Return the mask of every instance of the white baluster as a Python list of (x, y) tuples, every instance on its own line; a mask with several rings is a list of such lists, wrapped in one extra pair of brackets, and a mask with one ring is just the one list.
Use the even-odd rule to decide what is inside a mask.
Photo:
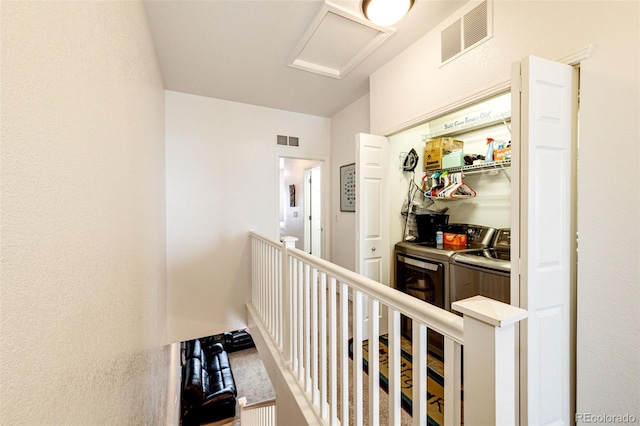
[(362, 376), (363, 372), (362, 344), (363, 340), (363, 295), (361, 291), (354, 289), (353, 294), (353, 313), (352, 317), (353, 341), (353, 389), (354, 411), (354, 426), (363, 426), (363, 380)]
[(303, 270), (305, 271), (303, 284), (304, 290), (304, 312), (303, 327), (301, 327), (303, 333), (304, 345), (303, 349), (304, 355), (304, 388), (307, 394), (311, 395), (311, 385), (310, 381), (311, 367), (310, 362), (311, 358), (310, 353), (311, 352), (310, 345), (310, 319), (311, 321), (310, 312), (310, 266), (306, 263)]
[(294, 247), (297, 238), (293, 237), (284, 237), (282, 241), (283, 250), (281, 255), (282, 273), (281, 309), (282, 315), (282, 345), (285, 362), (291, 362), (293, 351), (292, 340), (293, 334), (293, 323), (292, 319), (295, 315), (292, 311), (293, 294), (292, 291), (294, 286), (291, 273), (290, 262), (288, 254), (288, 249)]
[(401, 373), (400, 369), (401, 361), (401, 348), (400, 341), (401, 337), (400, 330), (400, 312), (390, 307), (388, 308), (389, 316), (388, 320), (389, 324), (388, 343), (389, 360), (388, 364), (389, 372), (389, 426), (399, 425), (401, 420), (401, 390), (400, 383)]
[(320, 347), (319, 351), (320, 367), (320, 411), (321, 417), (326, 423), (328, 420), (327, 397), (327, 358), (328, 356), (327, 349), (327, 276), (324, 272), (321, 275), (319, 294), (320, 296), (320, 310), (319, 314), (320, 322)]
[(297, 348), (298, 350), (298, 381), (304, 384), (304, 348), (304, 270), (304, 266), (302, 261), (297, 261), (298, 283), (297, 281), (298, 303), (298, 316), (296, 325), (298, 332)]
[(380, 370), (379, 363), (379, 302), (370, 296), (368, 297), (369, 303), (369, 341), (368, 362), (369, 366), (368, 370), (369, 380), (369, 418), (370, 424), (379, 425), (379, 386), (380, 377), (379, 370)]
[(310, 285), (311, 297), (311, 331), (310, 335), (311, 343), (310, 353), (311, 357), (311, 395), (313, 403), (317, 406), (319, 403), (319, 391), (318, 368), (318, 338), (319, 334), (318, 317), (318, 284), (317, 286), (318, 277), (317, 268), (312, 268)]
[(427, 326), (414, 320), (412, 326), (412, 417), (414, 426), (424, 426), (427, 422), (426, 398), (427, 390), (427, 368), (426, 357), (427, 335)]
[(350, 387), (349, 382), (349, 343), (348, 330), (349, 318), (348, 314), (349, 290), (347, 284), (341, 282), (340, 287), (340, 302), (341, 306), (340, 311), (340, 327), (341, 355), (340, 359), (341, 363), (341, 384), (340, 388), (341, 394), (341, 404), (342, 412), (340, 417), (342, 425), (349, 425), (349, 391)]
[(329, 290), (328, 294), (329, 298), (329, 378), (329, 384), (331, 391), (329, 406), (329, 412), (330, 424), (339, 416), (337, 409), (338, 393), (339, 385), (337, 379), (338, 357), (337, 322), (336, 287), (336, 279), (332, 276), (329, 281)]
[(444, 365), (445, 371), (444, 398), (445, 404), (444, 421), (445, 425), (460, 425), (462, 420), (461, 417), (461, 374), (462, 370), (461, 359), (461, 345), (449, 338), (445, 337), (444, 342)]

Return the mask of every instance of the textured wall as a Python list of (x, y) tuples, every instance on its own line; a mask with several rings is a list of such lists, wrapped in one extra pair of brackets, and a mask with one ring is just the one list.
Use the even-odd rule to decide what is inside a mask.
[[(170, 341), (175, 342), (246, 327), (246, 303), (250, 298), (250, 255), (248, 234), (249, 228), (275, 239), (279, 234), (279, 171), (278, 156), (325, 159), (329, 157), (330, 119), (175, 92), (166, 91), (167, 218), (167, 269)], [(300, 147), (283, 147), (276, 144), (277, 135), (299, 136)]]
[(369, 128), (370, 117), (369, 113), (370, 103), (368, 94), (335, 115), (331, 119), (331, 157), (332, 161), (331, 170), (331, 214), (329, 220), (331, 224), (331, 261), (350, 270), (355, 270), (356, 263), (355, 256), (355, 218), (357, 213), (349, 212), (341, 212), (340, 207), (340, 167), (355, 162), (355, 136), (359, 133), (370, 133)]
[(1, 2), (2, 81), (1, 222), (1, 405), (0, 424), (84, 425), (166, 424), (170, 350), (166, 343), (166, 278), (164, 172), (164, 92), (142, 5), (137, 2)]

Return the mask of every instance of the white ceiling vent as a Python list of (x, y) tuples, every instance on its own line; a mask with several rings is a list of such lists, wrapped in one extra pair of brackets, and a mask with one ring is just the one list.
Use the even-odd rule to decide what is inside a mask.
[(326, 3), (322, 9), (293, 51), (288, 61), (289, 66), (303, 70), (339, 79), (345, 76), (388, 38), (393, 34), (393, 29), (378, 26), (361, 17), (354, 15), (349, 12), (334, 5)]
[(472, 2), (476, 5), (470, 10), (465, 13), (458, 19), (441, 31), (441, 66), (460, 56), (465, 52), (473, 48), (492, 37), (492, 19), (491, 0), (485, 0), (481, 2)]

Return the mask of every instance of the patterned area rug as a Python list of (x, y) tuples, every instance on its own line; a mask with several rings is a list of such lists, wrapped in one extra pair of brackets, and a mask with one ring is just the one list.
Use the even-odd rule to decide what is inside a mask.
[[(443, 363), (438, 359), (429, 354), (427, 354), (427, 404), (428, 426), (439, 426), (444, 424), (444, 379), (443, 375), (444, 367)], [(412, 366), (411, 343), (402, 337), (401, 348), (401, 376), (400, 380), (401, 386), (401, 405), (410, 415), (412, 412)], [(387, 392), (388, 390), (388, 335), (379, 336), (380, 386)], [(366, 339), (363, 343), (363, 369), (368, 375), (368, 363), (369, 343)], [(353, 356), (353, 339), (349, 340), (349, 354), (352, 359)]]

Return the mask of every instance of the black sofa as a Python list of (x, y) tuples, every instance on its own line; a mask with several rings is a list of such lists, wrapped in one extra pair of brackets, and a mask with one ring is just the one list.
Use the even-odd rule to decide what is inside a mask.
[(214, 422), (235, 416), (237, 391), (228, 356), (222, 344), (218, 343), (213, 343), (209, 345), (203, 345), (199, 339), (184, 342), (184, 360), (182, 384), (182, 425), (197, 425)]

